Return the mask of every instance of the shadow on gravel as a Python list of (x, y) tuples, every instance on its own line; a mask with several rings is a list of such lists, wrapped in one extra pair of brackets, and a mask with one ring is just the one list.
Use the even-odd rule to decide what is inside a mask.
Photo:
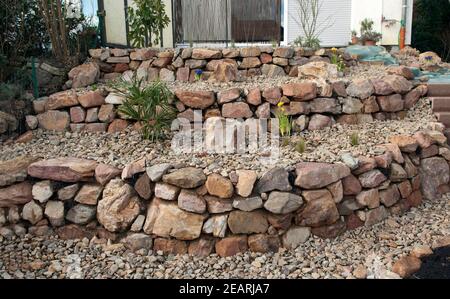
[(409, 278), (411, 279), (450, 279), (450, 247), (446, 247), (435, 250), (434, 254), (426, 258), (422, 259), (422, 265), (420, 270)]

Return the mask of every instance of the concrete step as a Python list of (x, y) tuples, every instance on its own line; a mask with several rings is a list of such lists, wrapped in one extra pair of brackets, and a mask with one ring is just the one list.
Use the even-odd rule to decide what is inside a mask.
[(432, 108), (433, 112), (437, 113), (438, 112), (450, 112), (450, 96), (448, 97), (434, 97), (430, 98), (430, 99), (432, 103)]
[(448, 128), (450, 128), (450, 112), (439, 112), (435, 114), (437, 115), (438, 121), (442, 123)]
[(450, 97), (450, 84), (428, 84), (428, 92), (427, 96), (430, 97)]

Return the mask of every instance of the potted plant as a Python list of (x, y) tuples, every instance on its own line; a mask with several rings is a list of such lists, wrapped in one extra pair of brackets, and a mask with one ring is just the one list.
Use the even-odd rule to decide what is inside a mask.
[(359, 39), (357, 35), (357, 32), (354, 30), (352, 30), (352, 36), (351, 41), (352, 45), (355, 45), (359, 43)]
[(365, 46), (372, 46), (376, 45), (377, 42), (381, 40), (382, 36), (382, 34), (375, 31), (373, 29), (374, 22), (370, 19), (365, 18), (361, 23), (361, 39)]

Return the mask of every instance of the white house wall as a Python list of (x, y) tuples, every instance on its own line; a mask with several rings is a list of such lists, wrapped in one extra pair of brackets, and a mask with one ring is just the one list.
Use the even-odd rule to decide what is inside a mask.
[[(360, 33), (360, 22), (366, 18), (372, 19), (374, 22), (374, 30), (383, 34), (383, 38), (381, 42), (384, 45), (398, 45), (399, 38), (400, 22), (402, 14), (402, 0), (352, 0), (352, 15), (351, 19), (352, 29)], [(413, 0), (408, 0), (407, 2), (408, 8), (406, 30), (407, 28), (406, 41), (407, 45), (411, 43), (412, 20), (413, 10)], [(385, 27), (386, 23), (382, 22), (383, 15), (388, 20), (398, 21), (390, 27)]]
[[(322, 0), (322, 9), (319, 18), (319, 24), (328, 24), (327, 29), (320, 34), (321, 45), (326, 47), (331, 46), (347, 46), (351, 38), (351, 14), (352, 0)], [(285, 21), (287, 18), (287, 26), (285, 35), (288, 43), (292, 43), (298, 36), (303, 34), (301, 28), (297, 22), (299, 18), (298, 7), (298, 0), (285, 0), (286, 12)]]

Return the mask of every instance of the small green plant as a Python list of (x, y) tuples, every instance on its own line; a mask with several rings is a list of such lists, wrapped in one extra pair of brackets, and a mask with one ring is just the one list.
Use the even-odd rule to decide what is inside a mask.
[(169, 103), (173, 95), (166, 85), (160, 81), (152, 82), (150, 85), (144, 86), (142, 78), (138, 80), (135, 72), (130, 83), (122, 79), (113, 86), (116, 93), (126, 98), (123, 103), (119, 108), (119, 111), (129, 118), (138, 121), (142, 126), (141, 131), (143, 139), (149, 139), (153, 142), (163, 138), (167, 135), (165, 133), (169, 130), (172, 122), (176, 117), (176, 111)]
[(288, 137), (283, 137), (282, 140), (282, 145), (283, 147), (287, 147), (290, 143), (290, 141)]
[(230, 46), (231, 48), (235, 48), (236, 46), (235, 45), (235, 41), (233, 40), (230, 41)]
[(332, 52), (331, 59), (331, 63), (337, 66), (338, 71), (342, 72), (344, 71), (346, 66), (343, 59), (342, 55), (338, 53), (338, 49), (336, 48), (332, 48), (331, 51)]
[(292, 119), (286, 113), (284, 106), (284, 102), (280, 101), (277, 106), (278, 106), (278, 108), (275, 113), (276, 116), (279, 122), (279, 127), (280, 133), (282, 137), (286, 137), (291, 135), (292, 127)]
[(194, 44), (192, 39), (190, 39), (189, 42), (189, 47), (192, 48), (194, 47)]
[(92, 91), (96, 91), (98, 88), (97, 84), (95, 84), (91, 85), (91, 87)]
[(299, 152), (297, 153), (303, 154), (306, 150), (306, 142), (304, 138), (300, 138), (300, 140), (296, 143), (295, 148), (296, 152)]
[(310, 48), (316, 50), (320, 48), (320, 39), (319, 39), (315, 37), (305, 38), (298, 36), (293, 42), (294, 46), (302, 47), (306, 48)]
[(272, 40), (271, 43), (272, 47), (275, 48), (278, 46), (278, 41), (274, 40)]
[(361, 40), (365, 43), (369, 42), (373, 42), (375, 43), (382, 39), (382, 34), (377, 32), (373, 30), (374, 21), (370, 19), (366, 18), (361, 23), (361, 29), (360, 27), (361, 35)]
[(197, 69), (196, 71), (195, 69), (195, 76), (194, 74), (195, 81), (200, 81), (202, 79), (203, 71), (201, 69)]
[(350, 137), (350, 142), (352, 146), (358, 146), (359, 144), (359, 136), (358, 132), (353, 132)]

